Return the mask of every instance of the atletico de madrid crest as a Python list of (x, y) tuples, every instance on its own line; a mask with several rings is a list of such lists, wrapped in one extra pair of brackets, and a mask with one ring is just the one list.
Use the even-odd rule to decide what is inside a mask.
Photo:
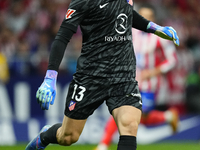
[(75, 102), (71, 100), (71, 101), (68, 108), (69, 108), (70, 111), (74, 110), (76, 103), (77, 102)]

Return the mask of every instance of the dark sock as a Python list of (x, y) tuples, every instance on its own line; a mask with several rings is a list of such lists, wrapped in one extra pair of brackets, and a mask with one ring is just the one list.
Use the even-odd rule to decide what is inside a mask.
[(119, 143), (118, 141), (118, 146), (117, 150), (136, 150), (137, 146), (136, 141), (136, 137), (134, 136), (120, 136)]
[(40, 135), (41, 141), (43, 145), (47, 146), (49, 143), (58, 144), (57, 140), (56, 135), (58, 128), (60, 128), (62, 125), (62, 123), (57, 123), (59, 124), (56, 124), (49, 128), (46, 132), (42, 132)]

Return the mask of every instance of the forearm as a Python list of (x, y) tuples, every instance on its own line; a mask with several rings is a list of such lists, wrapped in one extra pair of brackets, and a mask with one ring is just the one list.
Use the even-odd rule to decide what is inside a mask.
[(67, 45), (67, 43), (65, 43), (59, 40), (54, 40), (54, 42), (52, 44), (50, 55), (49, 59), (48, 70), (53, 70), (58, 71), (59, 69), (60, 64), (64, 55), (65, 50)]
[(159, 67), (162, 73), (166, 73), (173, 69), (176, 65), (177, 61), (175, 57), (176, 56), (171, 56), (171, 58), (163, 62)]
[(72, 36), (76, 30), (77, 29), (71, 29), (70, 25), (69, 28), (70, 26), (70, 30), (67, 25), (63, 22), (57, 34), (53, 43), (52, 44), (50, 54), (48, 68), (48, 70), (53, 70), (58, 71), (59, 69), (60, 64), (64, 55), (64, 53), (68, 43), (70, 40)]
[(175, 30), (171, 27), (163, 27), (156, 24), (155, 23), (148, 20), (143, 17), (134, 10), (133, 11), (133, 20), (132, 27), (139, 30), (150, 33), (153, 33), (162, 38), (167, 39), (173, 41), (175, 45), (179, 46), (179, 39), (177, 34)]
[[(60, 64), (64, 55), (64, 53), (68, 43), (70, 40), (74, 32), (74, 31), (69, 28), (65, 28), (62, 24), (59, 30), (53, 43), (52, 44), (50, 54), (48, 68), (44, 81), (38, 90), (36, 94), (36, 97), (37, 101), (40, 105), (43, 110), (48, 110), (49, 108), (49, 104), (53, 105), (55, 99), (56, 93), (56, 81)], [(42, 92), (42, 96), (41, 94)]]
[(134, 10), (133, 11), (133, 22), (132, 27), (134, 28), (142, 31), (147, 32), (147, 27), (150, 21), (149, 21), (143, 17)]
[(152, 69), (145, 69), (141, 71), (141, 80), (144, 81), (142, 80), (147, 80), (154, 77), (159, 75), (162, 74), (160, 67), (156, 67)]
[(152, 77), (157, 76), (162, 74), (161, 68), (158, 66), (159, 67), (155, 67), (152, 72)]

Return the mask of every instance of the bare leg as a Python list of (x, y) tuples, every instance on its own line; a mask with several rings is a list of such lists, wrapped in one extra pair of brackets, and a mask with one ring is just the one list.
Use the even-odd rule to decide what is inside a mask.
[(136, 150), (137, 148), (137, 144), (136, 140), (137, 132), (141, 117), (141, 110), (138, 109), (132, 106), (121, 106), (121, 107), (114, 109), (112, 113), (118, 127), (118, 128), (120, 135), (119, 141), (118, 144), (117, 150), (126, 150), (124, 149), (132, 150)]
[(137, 134), (138, 126), (140, 122), (141, 116), (141, 110), (138, 109), (132, 106), (121, 106), (121, 107), (114, 109), (112, 113), (118, 127), (118, 128), (120, 135), (127, 135), (136, 136)]
[(68, 146), (78, 141), (79, 137), (81, 134), (87, 119), (83, 120), (78, 120), (72, 119), (66, 116), (64, 116), (62, 125), (57, 131), (56, 137), (59, 144), (64, 146)]

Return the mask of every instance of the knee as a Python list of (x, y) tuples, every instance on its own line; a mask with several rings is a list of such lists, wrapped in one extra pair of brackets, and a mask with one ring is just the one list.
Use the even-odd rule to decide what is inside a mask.
[(139, 123), (137, 119), (133, 117), (129, 117), (125, 116), (126, 117), (121, 117), (120, 123), (121, 125), (122, 132), (126, 133), (124, 134), (136, 135), (138, 129)]
[(79, 138), (80, 135), (75, 133), (71, 133), (73, 134), (65, 134), (58, 138), (58, 143), (61, 145), (66, 146), (70, 146), (72, 144), (77, 142)]
[(138, 125), (139, 125), (137, 121), (134, 119), (128, 118), (130, 119), (122, 119), (121, 124), (122, 122), (122, 126), (127, 128), (128, 129), (133, 130), (137, 130), (138, 129)]

